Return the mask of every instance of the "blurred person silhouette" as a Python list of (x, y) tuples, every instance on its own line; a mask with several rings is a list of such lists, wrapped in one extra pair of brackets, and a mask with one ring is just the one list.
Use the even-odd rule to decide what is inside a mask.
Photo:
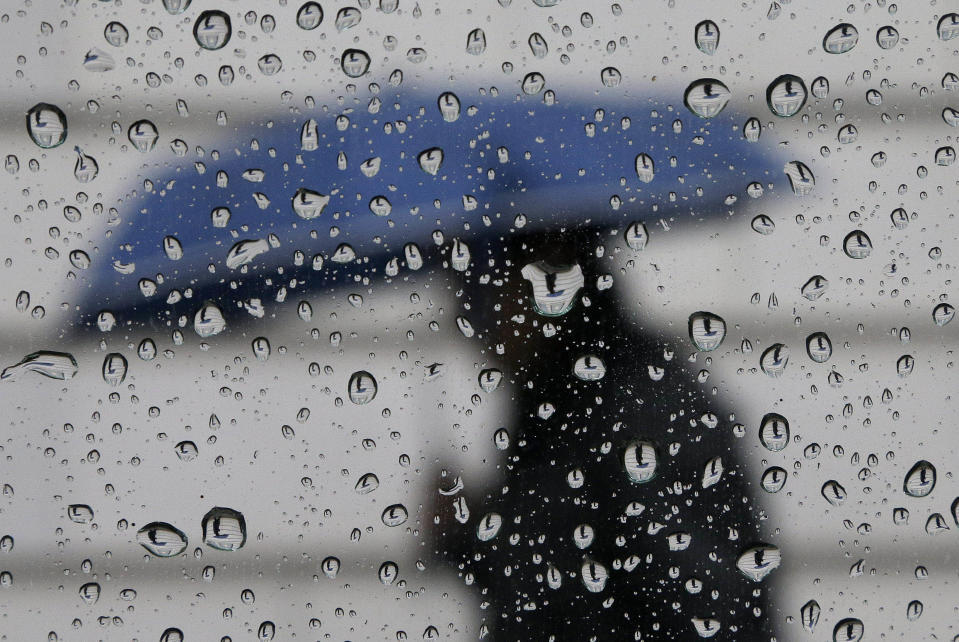
[[(266, 334), (270, 317), (251, 317), (253, 299), (265, 307), (288, 305), (284, 284), (297, 282), (298, 292), (331, 293), (361, 281), (394, 283), (411, 275), (453, 292), (484, 353), (503, 374), (513, 419), (490, 437), (502, 450), (501, 483), (485, 488), (466, 487), (455, 495), (424, 498), (433, 552), (479, 592), (487, 635), (496, 641), (622, 639), (768, 639), (774, 635), (765, 588), (737, 571), (737, 558), (760, 536), (754, 494), (732, 441), (734, 403), (707, 394), (683, 361), (693, 348), (648, 329), (624, 297), (618, 282), (643, 277), (639, 270), (622, 272), (621, 258), (644, 242), (643, 218), (679, 224), (735, 214), (730, 197), (752, 181), (769, 182), (782, 166), (772, 152), (743, 140), (741, 117), (727, 112), (704, 121), (662, 96), (598, 101), (594, 97), (510, 96), (475, 90), (468, 98), (450, 93), (396, 93), (393, 110), (385, 114), (355, 97), (328, 110), (278, 115), (262, 128), (229, 130), (221, 154), (204, 156), (205, 172), (175, 166), (129, 197), (112, 225), (113, 238), (90, 273), (81, 321), (94, 328), (107, 312), (119, 323), (164, 330), (191, 319), (203, 301), (214, 301), (232, 329), (253, 323)], [(257, 253), (230, 265), (229, 247), (244, 239), (259, 242)], [(184, 250), (174, 265), (162, 250), (168, 235), (179, 237)], [(251, 169), (259, 170), (254, 181), (240, 180)]]

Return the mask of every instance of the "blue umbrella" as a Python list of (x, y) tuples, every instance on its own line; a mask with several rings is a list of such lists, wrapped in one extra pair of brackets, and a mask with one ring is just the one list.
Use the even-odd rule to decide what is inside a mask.
[[(225, 135), (217, 156), (191, 157), (182, 142), (183, 164), (154, 179), (155, 189), (129, 198), (109, 244), (88, 274), (93, 278), (81, 313), (87, 322), (104, 308), (127, 320), (167, 320), (193, 313), (205, 299), (238, 301), (253, 295), (267, 302), (283, 283), (297, 277), (308, 288), (334, 287), (356, 273), (382, 278), (391, 258), (401, 270), (411, 269), (404, 247), (414, 242), (421, 253), (431, 252), (438, 229), (447, 245), (455, 237), (472, 246), (505, 235), (580, 224), (623, 229), (632, 221), (693, 221), (727, 214), (730, 195), (742, 194), (749, 182), (782, 181), (782, 160), (764, 145), (746, 142), (741, 131), (745, 117), (727, 111), (708, 120), (698, 118), (676, 102), (660, 96), (616, 101), (583, 98), (549, 101), (536, 97), (485, 94), (462, 100), (445, 93), (440, 96), (408, 93), (373, 97), (371, 106), (359, 101), (334, 113), (276, 113), (269, 125)], [(172, 290), (190, 295), (175, 302), (167, 301)], [(300, 266), (293, 256), (298, 249), (304, 258)], [(123, 273), (113, 267), (114, 262), (128, 267)], [(145, 297), (153, 281), (157, 292)], [(236, 307), (224, 301), (223, 312)]]

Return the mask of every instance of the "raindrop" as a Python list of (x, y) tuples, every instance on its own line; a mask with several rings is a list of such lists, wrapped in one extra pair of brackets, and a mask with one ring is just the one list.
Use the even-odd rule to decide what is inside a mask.
[(178, 555), (186, 549), (188, 542), (186, 535), (175, 527), (165, 522), (152, 522), (138, 530), (136, 538), (138, 543), (154, 555), (160, 557), (172, 557)]
[(362, 76), (368, 71), (371, 61), (369, 55), (363, 50), (350, 48), (345, 50), (341, 56), (341, 68), (346, 75), (351, 78), (357, 78)]
[(122, 354), (113, 352), (106, 355), (102, 365), (102, 374), (103, 380), (111, 386), (116, 387), (123, 383), (127, 374), (128, 363), (126, 358)]
[(421, 169), (428, 174), (435, 176), (437, 175), (443, 162), (444, 156), (443, 150), (438, 147), (432, 147), (420, 152), (417, 156), (418, 163)]
[(74, 167), (74, 175), (77, 180), (82, 183), (88, 183), (95, 179), (98, 174), (99, 166), (96, 160), (92, 157), (85, 154), (78, 145), (74, 149), (77, 155), (77, 160)]
[(936, 484), (937, 476), (936, 468), (929, 462), (925, 460), (921, 460), (914, 464), (905, 477), (903, 485), (903, 491), (908, 495), (915, 498), (920, 498), (928, 496), (933, 490)]
[(64, 380), (71, 379), (78, 372), (78, 365), (73, 356), (67, 353), (48, 351), (39, 351), (27, 355), (17, 364), (6, 367), (0, 374), (0, 380), (15, 380), (22, 372), (34, 372), (53, 379)]
[(624, 233), (624, 237), (627, 244), (632, 250), (639, 251), (645, 249), (649, 239), (648, 231), (644, 223), (640, 222), (632, 222), (627, 227)]
[(590, 560), (585, 560), (581, 568), (581, 577), (583, 585), (589, 592), (596, 593), (604, 590), (608, 577), (608, 571), (605, 566), (597, 562)]
[(313, 190), (301, 187), (296, 190), (291, 202), (293, 211), (301, 218), (308, 220), (318, 217), (323, 211), (329, 202), (330, 197)]
[(378, 477), (373, 473), (366, 473), (359, 478), (355, 485), (354, 490), (359, 494), (364, 495), (372, 492), (378, 488), (379, 484)]
[(194, 38), (199, 46), (208, 50), (219, 50), (229, 42), (232, 32), (230, 17), (225, 12), (217, 10), (208, 10), (201, 13), (195, 21), (193, 31)]
[(194, 331), (202, 338), (207, 338), (218, 334), (224, 331), (227, 326), (226, 322), (219, 308), (213, 302), (207, 302), (197, 311), (194, 317)]
[(812, 361), (819, 363), (824, 363), (829, 360), (832, 354), (832, 345), (828, 336), (823, 332), (817, 332), (807, 336), (806, 343), (807, 353)]
[(475, 28), (467, 34), (466, 52), (472, 55), (480, 55), (485, 52), (487, 44), (485, 34), (483, 30), (479, 28)]
[(128, 130), (128, 138), (135, 149), (142, 153), (148, 152), (154, 149), (156, 143), (159, 135), (156, 127), (150, 120), (139, 120), (132, 124)]
[(864, 629), (862, 621), (855, 618), (847, 618), (838, 622), (834, 628), (833, 633), (833, 642), (859, 642), (863, 639)]
[(457, 96), (451, 92), (443, 92), (438, 99), (438, 107), (442, 117), (445, 122), (455, 122), (460, 116), (461, 105)]
[(858, 42), (859, 37), (858, 30), (852, 24), (846, 23), (841, 23), (828, 31), (823, 40), (822, 46), (827, 53), (834, 54), (843, 54), (853, 49)]
[(797, 76), (790, 74), (785, 74), (777, 78), (767, 87), (766, 96), (768, 106), (774, 115), (781, 117), (789, 117), (798, 113), (805, 103), (807, 98), (807, 90), (803, 81)]
[(688, 86), (684, 93), (684, 104), (692, 112), (702, 118), (710, 118), (716, 116), (724, 109), (730, 98), (731, 94), (727, 86), (718, 80), (709, 78), (696, 80)]
[(499, 369), (489, 368), (481, 371), (478, 377), (478, 381), (479, 385), (484, 392), (490, 393), (496, 390), (500, 385), (503, 379), (503, 373)]
[(692, 314), (688, 320), (688, 331), (690, 339), (697, 349), (701, 351), (711, 351), (717, 349), (723, 342), (726, 332), (726, 325), (724, 319), (710, 312), (700, 311)]
[(639, 153), (635, 159), (635, 169), (638, 179), (644, 183), (648, 183), (653, 180), (655, 173), (655, 167), (653, 159), (647, 153)]
[(761, 477), (761, 485), (764, 490), (769, 493), (777, 493), (784, 487), (787, 480), (787, 473), (783, 468), (776, 466), (772, 466), (765, 471)]
[(536, 312), (544, 316), (561, 316), (570, 310), (575, 303), (575, 297), (584, 284), (584, 276), (578, 263), (564, 268), (552, 266), (544, 261), (527, 264), (522, 270), (522, 276), (531, 283), (533, 294), (533, 306)]
[(720, 32), (716, 23), (711, 20), (703, 20), (696, 25), (694, 33), (695, 44), (699, 50), (708, 55), (714, 55), (717, 49), (720, 41)]
[(384, 524), (388, 527), (395, 527), (401, 525), (407, 521), (408, 517), (407, 509), (401, 504), (394, 504), (389, 506), (382, 512), (381, 519)]
[(816, 600), (809, 600), (800, 608), (800, 619), (803, 629), (809, 633), (813, 633), (821, 615), (821, 608), (819, 604)]
[(738, 569), (747, 577), (756, 582), (760, 581), (779, 566), (781, 562), (781, 554), (779, 549), (771, 545), (759, 544), (746, 549), (739, 557), (736, 564)]
[(603, 378), (606, 373), (606, 367), (602, 360), (593, 355), (585, 355), (578, 358), (574, 364), (573, 373), (577, 378), (583, 381), (597, 381)]
[(868, 235), (861, 230), (854, 230), (845, 237), (843, 244), (843, 248), (846, 255), (853, 259), (864, 259), (868, 257), (872, 250), (872, 244)]
[(833, 506), (840, 506), (845, 502), (847, 495), (845, 488), (835, 480), (829, 480), (822, 485), (821, 492), (822, 496)]
[(94, 517), (94, 512), (90, 506), (82, 504), (74, 504), (67, 507), (67, 515), (70, 520), (75, 523), (82, 524), (90, 523)]
[(299, 9), (296, 16), (297, 25), (302, 29), (307, 30), (313, 30), (321, 24), (324, 16), (323, 9), (319, 3), (310, 1), (303, 4)]
[(27, 130), (31, 138), (36, 145), (45, 149), (57, 147), (65, 141), (67, 136), (67, 120), (65, 115), (59, 107), (45, 103), (38, 103), (27, 112), (26, 119)]
[(645, 483), (650, 481), (656, 476), (658, 463), (655, 445), (649, 441), (634, 441), (628, 445), (624, 451), (623, 460), (626, 471), (631, 481), (638, 483)]
[(363, 405), (368, 403), (373, 400), (377, 393), (377, 383), (373, 375), (366, 371), (361, 370), (352, 374), (349, 380), (348, 386), (349, 397), (352, 402), (357, 405)]
[(779, 343), (775, 343), (765, 350), (762, 354), (760, 361), (760, 365), (763, 371), (768, 375), (772, 377), (777, 377), (781, 376), (788, 362), (789, 356), (789, 348), (783, 344)]
[(937, 32), (940, 40), (947, 41), (959, 36), (959, 14), (955, 13), (949, 13), (942, 16), (937, 25)]
[(792, 190), (797, 196), (805, 196), (812, 192), (815, 185), (815, 178), (813, 174), (805, 164), (799, 161), (789, 161), (784, 168)]
[(876, 38), (876, 42), (881, 49), (887, 50), (896, 46), (899, 41), (899, 33), (893, 26), (884, 26), (877, 31)]
[(502, 516), (494, 512), (492, 512), (485, 515), (477, 524), (476, 533), (477, 538), (481, 541), (488, 541), (496, 537), (502, 525), (503, 521)]
[(391, 561), (384, 561), (378, 569), (378, 575), (380, 582), (387, 586), (391, 585), (396, 581), (398, 574), (398, 565)]

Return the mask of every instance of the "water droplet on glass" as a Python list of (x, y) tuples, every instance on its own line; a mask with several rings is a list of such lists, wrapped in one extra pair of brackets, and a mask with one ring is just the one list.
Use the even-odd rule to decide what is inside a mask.
[(384, 524), (388, 527), (396, 527), (406, 522), (408, 518), (408, 513), (406, 508), (401, 504), (394, 504), (389, 506), (382, 512), (381, 519)]
[(313, 190), (301, 187), (297, 189), (291, 201), (294, 212), (301, 218), (308, 220), (318, 217), (329, 202), (329, 196), (325, 195)]
[(688, 330), (691, 341), (698, 350), (705, 351), (711, 351), (717, 349), (723, 342), (726, 332), (726, 325), (724, 319), (710, 312), (700, 311), (692, 314), (688, 320)]
[(472, 55), (479, 55), (485, 52), (487, 44), (485, 34), (483, 30), (479, 28), (472, 29), (467, 36), (466, 48), (466, 52)]
[(858, 30), (852, 24), (846, 23), (841, 23), (828, 31), (823, 40), (822, 46), (827, 53), (834, 54), (843, 54), (853, 49), (858, 42), (859, 36)]
[(790, 437), (790, 428), (788, 420), (782, 415), (775, 413), (767, 413), (762, 419), (760, 424), (759, 437), (761, 444), (767, 449), (773, 452), (777, 452), (782, 450), (788, 445)]
[(578, 379), (585, 381), (597, 381), (603, 378), (606, 373), (606, 367), (602, 360), (593, 355), (585, 355), (578, 358), (574, 364), (573, 373)]
[(428, 174), (435, 176), (437, 175), (442, 165), (444, 157), (443, 150), (438, 147), (433, 147), (422, 151), (418, 154), (417, 158), (420, 168)]
[(310, 1), (303, 4), (299, 9), (296, 16), (297, 25), (302, 29), (307, 30), (313, 30), (321, 24), (324, 16), (323, 9), (319, 3)]
[(201, 13), (194, 22), (193, 34), (198, 46), (208, 50), (217, 50), (223, 47), (229, 42), (232, 32), (231, 22), (229, 17), (225, 12), (217, 10), (208, 10)]
[(128, 363), (125, 357), (119, 353), (109, 353), (104, 359), (102, 367), (102, 376), (105, 382), (114, 387), (119, 386), (126, 378)]
[(720, 32), (716, 23), (711, 20), (703, 20), (696, 25), (694, 33), (695, 44), (699, 50), (708, 55), (713, 55), (718, 48), (720, 40)]
[(29, 110), (26, 116), (26, 126), (30, 137), (37, 146), (47, 149), (56, 147), (64, 142), (67, 136), (67, 120), (65, 115), (59, 107), (45, 103), (38, 103)]
[(186, 535), (174, 526), (164, 522), (152, 522), (138, 530), (136, 537), (138, 543), (154, 555), (160, 557), (174, 557), (186, 549), (188, 542)]
[(608, 571), (605, 566), (592, 560), (585, 560), (582, 565), (581, 570), (581, 577), (583, 585), (589, 592), (596, 593), (603, 591), (608, 579)]
[(959, 14), (952, 12), (944, 15), (940, 19), (937, 25), (937, 32), (940, 40), (947, 41), (959, 36)]
[(126, 44), (129, 38), (129, 33), (126, 27), (121, 22), (112, 21), (105, 26), (104, 33), (104, 38), (109, 44), (115, 47), (120, 47)]
[(790, 74), (786, 74), (778, 77), (767, 87), (766, 96), (768, 106), (774, 115), (781, 117), (789, 117), (798, 113), (805, 103), (807, 98), (807, 90), (803, 81), (797, 76)]
[(864, 634), (864, 627), (861, 620), (854, 618), (847, 618), (838, 622), (835, 626), (833, 632), (833, 642), (860, 642)]
[(761, 477), (761, 485), (764, 490), (769, 493), (777, 493), (784, 487), (787, 480), (787, 473), (783, 468), (776, 466), (772, 466), (765, 471)]
[(350, 377), (348, 385), (349, 389), (349, 398), (354, 404), (361, 405), (368, 403), (373, 400), (377, 392), (377, 383), (373, 375), (366, 371), (361, 371), (354, 372)]
[(877, 31), (876, 36), (876, 42), (881, 49), (887, 50), (896, 46), (899, 41), (899, 33), (893, 26), (884, 26)]
[(774, 546), (765, 544), (758, 544), (747, 549), (740, 554), (736, 564), (738, 569), (747, 577), (756, 582), (760, 581), (781, 565), (781, 551)]
[(67, 507), (67, 515), (70, 520), (75, 523), (82, 524), (90, 523), (94, 517), (94, 512), (90, 506), (83, 504), (74, 504)]
[(852, 259), (865, 259), (871, 254), (872, 248), (872, 244), (868, 235), (861, 230), (855, 230), (846, 235), (844, 240), (843, 247), (845, 254)]
[(638, 179), (646, 184), (652, 181), (655, 175), (655, 167), (653, 159), (647, 153), (639, 153), (635, 159), (635, 169)]
[(368, 70), (371, 63), (370, 56), (363, 50), (350, 48), (345, 50), (341, 56), (341, 67), (344, 73), (351, 78), (358, 78), (365, 74)]
[(218, 334), (222, 332), (226, 329), (227, 325), (220, 309), (213, 302), (207, 302), (197, 311), (194, 317), (194, 331), (202, 338), (207, 338)]
[(807, 352), (810, 358), (817, 363), (824, 363), (829, 360), (832, 354), (832, 345), (828, 336), (822, 332), (816, 332), (807, 336), (806, 344)]
[(790, 352), (788, 347), (780, 343), (775, 343), (764, 351), (760, 359), (760, 365), (763, 371), (768, 375), (772, 377), (777, 377), (782, 375), (788, 362)]
[(716, 116), (724, 109), (730, 98), (731, 94), (727, 86), (718, 80), (709, 78), (696, 80), (688, 86), (684, 93), (684, 104), (692, 112), (702, 118), (710, 118)]
[(623, 459), (625, 469), (631, 481), (638, 483), (646, 483), (656, 477), (658, 461), (656, 447), (651, 441), (634, 441), (627, 446), (624, 452)]
[(936, 326), (944, 326), (950, 322), (955, 317), (955, 307), (947, 303), (941, 303), (935, 307), (933, 311), (933, 319)]
[(535, 95), (542, 91), (545, 86), (545, 79), (542, 74), (535, 72), (531, 72), (526, 75), (523, 80), (521, 86), (523, 92), (528, 95)]
[(649, 235), (645, 224), (641, 222), (632, 222), (627, 227), (624, 233), (624, 237), (627, 244), (632, 250), (639, 251), (643, 250), (646, 246), (649, 239)]
[(384, 585), (389, 586), (393, 584), (396, 580), (398, 575), (398, 565), (391, 561), (387, 561), (382, 563), (378, 570), (378, 575), (379, 579)]
[(925, 460), (921, 460), (914, 464), (905, 477), (903, 485), (903, 491), (908, 495), (912, 497), (919, 498), (928, 496), (933, 490), (936, 484), (937, 476), (936, 468), (929, 462)]
[(39, 351), (27, 355), (17, 364), (6, 367), (0, 374), (0, 380), (14, 380), (24, 372), (34, 372), (53, 379), (64, 380), (71, 379), (78, 372), (78, 365), (73, 356), (67, 353), (48, 351)]
[(159, 136), (156, 126), (150, 120), (139, 120), (132, 124), (128, 130), (128, 138), (135, 149), (142, 153), (148, 152), (154, 149), (156, 143)]
[(798, 196), (805, 196), (812, 192), (815, 185), (815, 178), (813, 174), (805, 164), (799, 161), (791, 161), (784, 166), (784, 171), (789, 181), (792, 192)]
[(605, 87), (612, 88), (616, 87), (622, 82), (622, 73), (615, 67), (610, 66), (602, 69), (600, 75), (600, 80)]
[(819, 604), (816, 600), (808, 600), (800, 609), (800, 619), (803, 629), (809, 633), (813, 633), (821, 615), (821, 608)]
[(478, 382), (481, 389), (488, 393), (495, 391), (500, 385), (503, 379), (503, 373), (499, 369), (489, 368), (481, 371), (478, 377)]
[(203, 542), (214, 549), (225, 551), (234, 551), (239, 549), (246, 543), (246, 524), (244, 516), (238, 511), (223, 507), (215, 507), (205, 514), (201, 522)]
[(762, 127), (758, 118), (750, 117), (743, 126), (743, 137), (749, 142), (757, 142), (760, 138)]
[(100, 585), (95, 582), (88, 582), (81, 586), (78, 592), (81, 599), (86, 605), (92, 605), (96, 603), (100, 597), (101, 589)]
[(334, 23), (337, 30), (341, 32), (345, 30), (353, 27), (360, 23), (362, 16), (360, 10), (354, 7), (344, 7), (337, 12)]
[(522, 270), (522, 276), (531, 283), (533, 294), (533, 306), (536, 312), (544, 316), (559, 316), (564, 314), (572, 308), (577, 294), (584, 284), (584, 277), (581, 269), (578, 264), (567, 267), (554, 267), (543, 261), (527, 264)]
[(77, 155), (77, 160), (74, 167), (74, 175), (77, 180), (82, 183), (88, 183), (95, 179), (99, 171), (99, 166), (96, 160), (92, 157), (85, 154), (78, 145), (74, 149)]
[(822, 485), (821, 492), (822, 496), (833, 506), (840, 506), (845, 502), (847, 495), (845, 488), (835, 480), (829, 480)]
[(379, 484), (378, 477), (373, 473), (366, 473), (359, 478), (355, 485), (355, 491), (359, 494), (364, 495), (372, 492), (378, 488)]

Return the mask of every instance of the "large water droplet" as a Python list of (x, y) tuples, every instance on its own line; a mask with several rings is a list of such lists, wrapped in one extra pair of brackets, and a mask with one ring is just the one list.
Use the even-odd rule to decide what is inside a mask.
[(634, 441), (627, 446), (624, 452), (623, 461), (625, 469), (631, 481), (638, 483), (645, 483), (650, 481), (657, 475), (658, 459), (655, 445), (649, 441)]
[(865, 259), (871, 254), (872, 248), (872, 244), (868, 235), (863, 230), (854, 230), (845, 237), (843, 244), (843, 248), (846, 255), (853, 259)]
[(785, 74), (775, 79), (767, 88), (766, 94), (767, 104), (774, 115), (782, 117), (789, 117), (798, 113), (805, 103), (808, 95), (806, 87), (801, 78), (791, 74)]
[(39, 351), (27, 355), (17, 364), (6, 367), (0, 374), (0, 380), (14, 380), (24, 372), (34, 372), (53, 379), (64, 380), (71, 379), (78, 372), (78, 364), (71, 354), (52, 351)]
[(159, 135), (156, 127), (150, 120), (140, 120), (133, 123), (128, 130), (128, 138), (135, 149), (142, 153), (148, 152), (154, 149), (156, 143)]
[(341, 67), (344, 73), (351, 78), (357, 78), (366, 73), (369, 68), (371, 61), (370, 56), (363, 50), (351, 48), (345, 50), (341, 56)]
[(736, 564), (738, 569), (747, 577), (758, 583), (781, 565), (781, 551), (775, 546), (764, 544), (758, 544), (747, 549), (740, 554)]
[(760, 361), (761, 370), (771, 377), (777, 377), (782, 375), (787, 365), (790, 354), (789, 348), (783, 344), (779, 343), (775, 343), (765, 350), (762, 354)]
[(694, 33), (695, 44), (699, 50), (708, 55), (713, 55), (716, 51), (719, 45), (720, 39), (720, 32), (716, 23), (711, 20), (703, 20), (696, 25)]
[(688, 320), (688, 331), (690, 339), (697, 349), (703, 351), (711, 351), (717, 349), (723, 342), (726, 332), (726, 325), (724, 319), (710, 312), (700, 311), (692, 314)]
[(153, 522), (139, 529), (136, 536), (137, 542), (151, 553), (159, 557), (174, 557), (186, 549), (188, 542), (186, 535), (181, 531), (168, 523), (162, 522)]
[(303, 4), (299, 9), (296, 16), (297, 25), (302, 29), (307, 30), (312, 30), (319, 26), (323, 20), (324, 14), (323, 10), (320, 4), (316, 2), (311, 1)]
[(106, 355), (102, 365), (102, 374), (103, 380), (111, 386), (116, 387), (123, 383), (127, 374), (128, 364), (127, 360), (122, 354), (113, 352)]
[(833, 632), (833, 642), (860, 642), (864, 634), (864, 626), (861, 620), (854, 618), (847, 618), (838, 622), (835, 626)]
[(64, 142), (67, 136), (67, 120), (65, 115), (59, 107), (46, 103), (38, 103), (29, 110), (26, 116), (26, 124), (28, 133), (35, 144), (42, 148), (47, 149), (56, 147)]
[(695, 81), (688, 86), (684, 93), (684, 103), (689, 110), (701, 118), (710, 118), (716, 116), (724, 109), (730, 98), (731, 94), (727, 86), (717, 79), (706, 78)]
[(354, 404), (363, 405), (368, 403), (373, 400), (377, 393), (378, 388), (376, 380), (370, 372), (360, 370), (352, 374), (349, 380), (348, 387), (349, 398)]
[(928, 496), (933, 490), (936, 484), (937, 476), (936, 468), (929, 462), (925, 460), (921, 460), (914, 464), (904, 478), (903, 491), (908, 495), (912, 497), (919, 498)]
[(782, 415), (775, 413), (767, 413), (762, 419), (760, 424), (759, 437), (760, 441), (764, 447), (773, 452), (777, 452), (782, 450), (788, 445), (790, 437), (790, 428), (788, 420)]
[(207, 338), (218, 334), (222, 332), (226, 329), (227, 325), (220, 309), (213, 302), (206, 302), (196, 313), (194, 319), (194, 331), (202, 338)]
[(808, 600), (800, 609), (800, 619), (803, 629), (809, 633), (813, 633), (821, 615), (821, 608), (819, 604), (816, 600)]
[(574, 364), (573, 369), (573, 374), (579, 379), (585, 381), (597, 381), (603, 378), (606, 373), (606, 367), (602, 360), (593, 355), (585, 355), (578, 358)]
[(824, 37), (822, 45), (824, 50), (828, 53), (833, 54), (843, 54), (853, 49), (858, 42), (859, 36), (858, 30), (852, 24), (846, 23), (841, 23), (830, 29)]
[(232, 32), (231, 22), (229, 17), (225, 12), (217, 10), (208, 10), (201, 13), (194, 22), (193, 34), (198, 46), (208, 50), (217, 50), (223, 47), (229, 42)]
[(531, 283), (533, 294), (533, 306), (536, 312), (544, 316), (560, 316), (569, 311), (575, 303), (575, 297), (584, 284), (584, 277), (581, 269), (578, 264), (567, 267), (555, 267), (543, 261), (539, 261), (525, 266), (522, 270), (522, 276)]

